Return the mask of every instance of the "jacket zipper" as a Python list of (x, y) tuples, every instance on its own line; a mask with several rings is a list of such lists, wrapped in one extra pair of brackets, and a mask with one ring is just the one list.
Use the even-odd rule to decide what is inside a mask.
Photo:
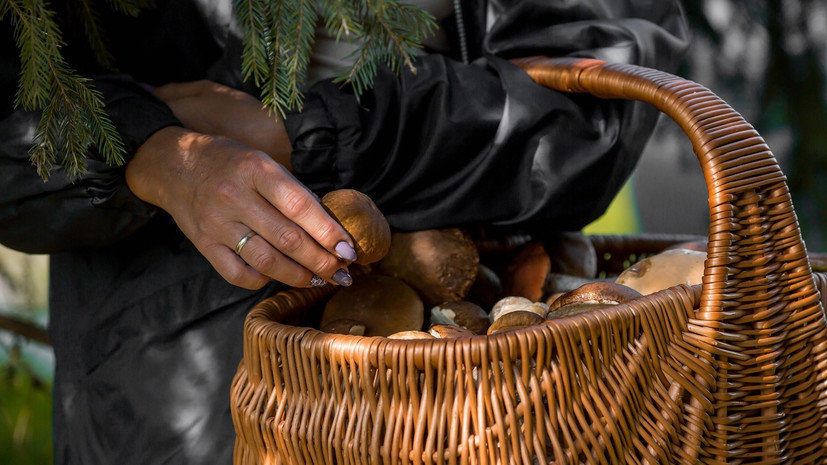
[(463, 63), (469, 63), (469, 59), (464, 19), (460, 0), (453, 0), (454, 7), (457, 26), (457, 32), (459, 37), (460, 47), (460, 56)]

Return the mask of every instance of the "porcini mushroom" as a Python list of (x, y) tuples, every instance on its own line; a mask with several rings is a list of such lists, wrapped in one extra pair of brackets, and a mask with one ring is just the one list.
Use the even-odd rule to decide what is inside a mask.
[(624, 303), (641, 296), (638, 291), (618, 283), (601, 281), (586, 284), (561, 295), (550, 304), (547, 319), (559, 318), (593, 309)]
[(465, 301), (450, 301), (432, 307), (430, 311), (430, 320), (432, 324), (440, 324), (455, 325), (466, 329), (476, 334), (485, 334), (490, 323), (488, 313), (481, 307), (473, 302)]
[(492, 324), (508, 313), (519, 311), (529, 311), (536, 314), (544, 319), (548, 310), (548, 306), (542, 302), (534, 302), (524, 297), (518, 296), (509, 296), (503, 298), (494, 305), (489, 313), (489, 320)]
[(530, 242), (518, 251), (509, 264), (506, 271), (506, 277), (503, 292), (505, 296), (523, 297), (532, 301), (538, 301), (543, 297), (546, 278), (550, 271), (551, 260), (542, 243), (536, 242)]
[(365, 325), (365, 336), (386, 336), (397, 332), (411, 330), (422, 330), (424, 322), (424, 305), (415, 291), (399, 279), (387, 276), (374, 274), (364, 276), (349, 287), (342, 288), (330, 298), (323, 309), (320, 327), (324, 327), (334, 320), (349, 319), (361, 322)]
[(466, 297), (476, 277), (479, 261), (479, 256), (474, 243), (462, 230), (454, 228), (432, 229), (411, 232), (396, 232), (392, 235), (390, 248), (386, 256), (379, 263), (379, 272), (401, 279), (417, 291), (426, 305), (432, 306), (445, 301), (462, 300)]
[(446, 324), (433, 324), (429, 329), (428, 333), (436, 338), (445, 339), (450, 338), (467, 337), (475, 335), (475, 333), (465, 328), (456, 325)]
[(320, 327), (321, 331), (333, 334), (341, 334), (361, 336), (365, 334), (366, 327), (362, 322), (351, 319), (342, 318), (330, 321), (324, 325)]
[(430, 333), (419, 330), (408, 330), (394, 333), (387, 336), (387, 338), (392, 339), (408, 340), (423, 339), (434, 339), (435, 337)]
[(389, 250), (391, 239), (391, 231), (386, 219), (371, 199), (363, 193), (350, 189), (340, 189), (329, 192), (321, 198), (321, 203), (332, 217), (339, 222), (353, 240), (356, 253), (355, 263), (365, 265), (377, 262), (383, 258)]
[(701, 284), (704, 272), (704, 263), (706, 259), (706, 252), (684, 249), (669, 249), (641, 260), (626, 269), (616, 278), (615, 282), (631, 287), (644, 295), (650, 294), (680, 284), (692, 285)]
[(544, 321), (544, 318), (536, 313), (531, 311), (518, 310), (503, 315), (494, 322), (491, 325), (487, 331), (488, 335), (499, 333), (538, 324)]

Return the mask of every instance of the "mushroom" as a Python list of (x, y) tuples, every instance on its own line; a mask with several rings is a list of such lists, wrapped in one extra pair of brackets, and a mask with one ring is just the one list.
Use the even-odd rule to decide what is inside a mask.
[(446, 339), (447, 338), (454, 338), (474, 336), (475, 333), (460, 326), (449, 324), (433, 324), (429, 329), (429, 333), (436, 338)]
[(466, 329), (476, 334), (485, 334), (490, 323), (488, 314), (483, 308), (476, 304), (468, 301), (449, 301), (430, 308), (430, 320), (432, 324), (438, 324), (455, 325)]
[(534, 302), (524, 297), (518, 296), (509, 296), (503, 298), (494, 305), (489, 313), (489, 320), (492, 324), (508, 313), (519, 311), (529, 311), (536, 314), (544, 319), (548, 311), (548, 306), (542, 302)]
[(434, 339), (435, 337), (430, 333), (419, 330), (408, 330), (394, 333), (387, 336), (387, 338), (392, 339), (410, 340), (421, 339)]
[(547, 319), (559, 318), (597, 308), (620, 304), (641, 296), (640, 292), (621, 284), (601, 281), (586, 284), (576, 289), (561, 295), (550, 304)]
[[(550, 294), (561, 291), (571, 281), (581, 283), (593, 280), (597, 273), (597, 255), (591, 240), (581, 233), (561, 233), (545, 243), (531, 242), (522, 247), (509, 264), (506, 271), (506, 282), (504, 286), (504, 295), (525, 297), (533, 301), (543, 300)], [(575, 288), (570, 286), (566, 291)]]
[(391, 276), (401, 279), (417, 291), (426, 305), (432, 306), (445, 301), (462, 300), (466, 297), (476, 277), (479, 261), (479, 257), (474, 243), (462, 230), (454, 228), (432, 229), (411, 232), (395, 232), (391, 238), (391, 245), (387, 255), (379, 263), (379, 272)]
[(365, 325), (365, 336), (386, 336), (397, 332), (409, 330), (422, 330), (424, 322), (424, 305), (415, 291), (399, 279), (382, 275), (367, 275), (356, 281), (349, 287), (342, 288), (329, 299), (322, 312), (320, 327), (324, 327), (335, 320), (344, 319), (357, 320)]
[(355, 263), (363, 265), (377, 262), (383, 258), (388, 252), (391, 240), (391, 233), (390, 228), (385, 217), (368, 196), (358, 191), (350, 189), (341, 189), (329, 192), (321, 199), (321, 203), (332, 217), (340, 223), (353, 240), (356, 253)]
[(532, 301), (538, 301), (543, 297), (546, 278), (550, 271), (551, 260), (542, 243), (536, 242), (530, 242), (518, 251), (507, 267), (503, 293), (507, 296), (523, 297)]
[(692, 285), (701, 284), (704, 272), (704, 263), (706, 259), (706, 252), (686, 249), (669, 249), (641, 260), (625, 270), (616, 278), (615, 282), (623, 284), (636, 290), (642, 294), (647, 295), (680, 284)]
[(480, 263), (478, 266), (476, 277), (465, 299), (478, 305), (483, 308), (491, 308), (498, 300), (504, 296), (503, 285), (499, 276), (490, 267)]
[(330, 321), (324, 325), (320, 327), (321, 331), (334, 334), (341, 334), (363, 336), (365, 333), (366, 328), (364, 324), (358, 321), (351, 319), (342, 318)]
[(539, 324), (544, 321), (545, 318), (532, 311), (518, 310), (503, 315), (494, 322), (489, 328), (486, 335), (489, 335)]
[(597, 275), (598, 270), (597, 261), (597, 253), (591, 239), (582, 233), (578, 232), (564, 232), (545, 242), (544, 246), (550, 258), (550, 272), (555, 273), (586, 278), (592, 278)]

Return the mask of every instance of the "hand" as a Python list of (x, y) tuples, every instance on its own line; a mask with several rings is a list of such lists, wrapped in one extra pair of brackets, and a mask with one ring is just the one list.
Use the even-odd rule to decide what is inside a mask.
[[(351, 284), (345, 264), (355, 258), (352, 241), (342, 227), (326, 213), (315, 195), (293, 177), (288, 171), (265, 154), (225, 137), (206, 135), (178, 127), (167, 127), (156, 132), (138, 150), (126, 169), (126, 182), (136, 196), (167, 211), (184, 233), (222, 276), (231, 284), (250, 289), (258, 289), (265, 285), (271, 278), (294, 287), (308, 287), (314, 275), (341, 285)], [(252, 231), (258, 234), (248, 239), (237, 256), (235, 249), (240, 239)], [(316, 279), (314, 285), (324, 284)]]
[(281, 118), (263, 106), (261, 102), (250, 94), (207, 80), (190, 82), (165, 84), (154, 89), (154, 94), (166, 103), (186, 128), (205, 134), (225, 136), (268, 154), (279, 163), (291, 171), (290, 156), (292, 149)]

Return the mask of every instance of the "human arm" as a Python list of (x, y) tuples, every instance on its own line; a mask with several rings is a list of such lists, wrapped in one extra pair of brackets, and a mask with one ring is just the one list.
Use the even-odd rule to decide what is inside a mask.
[[(107, 112), (125, 144), (125, 165), (116, 167), (105, 162), (94, 149), (88, 150), (87, 172), (77, 179), (68, 179), (60, 168), (54, 169), (45, 183), (30, 164), (28, 152), (40, 114), (12, 108), (19, 67), (11, 40), (0, 41), (2, 66), (0, 70), (2, 113), (0, 117), (0, 180), (5, 188), (0, 191), (0, 243), (29, 253), (50, 253), (111, 245), (137, 232), (166, 208), (199, 249), (228, 281), (247, 288), (260, 287), (271, 278), (296, 286), (307, 286), (313, 273), (329, 280), (346, 265), (338, 256), (347, 257), (347, 248), (339, 244), (351, 242), (345, 232), (320, 207), (315, 197), (290, 176), (285, 175), (273, 160), (252, 149), (223, 141), (218, 144), (191, 144), (189, 148), (202, 150), (175, 150), (165, 135), (182, 130), (172, 111), (143, 86), (127, 75), (94, 75), (91, 83), (101, 92)], [(214, 173), (226, 175), (221, 188), (206, 189), (197, 195), (183, 192), (183, 188), (194, 186), (168, 175), (194, 173), (183, 166), (172, 166), (174, 155), (186, 156), (191, 168), (201, 168), (202, 180), (216, 180), (205, 175), (205, 167), (221, 158), (251, 160), (240, 164), (250, 170), (256, 159), (264, 159), (259, 173), (274, 172), (285, 198), (273, 199), (274, 191), (268, 194), (283, 214), (257, 215), (262, 209), (239, 201), (254, 199), (247, 179), (228, 179), (235, 173), (225, 167)], [(233, 186), (239, 189), (232, 218), (223, 218), (217, 213), (223, 205), (220, 194)], [(253, 225), (262, 228), (242, 251), (250, 267), (232, 253), (235, 244)], [(219, 226), (240, 220), (246, 228), (231, 239)], [(177, 190), (174, 196), (160, 199), (151, 195), (170, 191), (149, 182), (162, 180)], [(175, 205), (169, 198), (199, 202), (200, 210)], [(127, 165), (131, 168), (133, 185), (126, 183)], [(168, 167), (167, 172), (153, 173), (151, 168)], [(280, 250), (274, 250), (262, 237), (272, 241)], [(150, 181), (141, 182), (143, 173)], [(221, 240), (223, 249), (216, 245)]]
[(352, 94), (327, 80), (308, 91), (305, 108), (286, 117), (286, 127), (294, 147), (292, 162), (296, 176), (317, 192), (345, 186), (361, 190), (372, 196), (394, 227), (405, 230), (453, 225), (492, 224), (507, 227), (540, 227), (577, 230), (601, 214), (630, 174), (657, 120), (657, 110), (641, 104), (559, 93), (534, 84), (522, 70), (508, 62), (509, 58), (534, 55), (591, 57), (616, 62), (624, 62), (674, 71), (688, 42), (679, 6), (672, 2), (565, 2), (522, 1), (491, 3), (497, 14), (481, 45), (483, 56), (468, 65), (437, 54), (418, 58), (416, 75), (405, 70), (398, 76), (382, 68), (373, 85), (357, 103)]
[[(284, 168), (266, 154), (224, 137), (204, 134), (178, 127), (168, 127), (154, 133), (138, 150), (127, 166), (126, 181), (132, 192), (143, 200), (161, 208), (171, 215), (181, 230), (221, 275), (230, 283), (250, 289), (260, 288), (272, 279), (297, 287), (308, 286), (314, 274), (339, 284), (349, 285), (345, 262), (356, 257), (342, 252), (342, 245), (347, 244), (352, 255), (352, 243), (346, 232), (323, 209), (315, 196), (300, 183)], [(257, 233), (239, 250), (233, 250), (239, 240), (251, 231)]]

